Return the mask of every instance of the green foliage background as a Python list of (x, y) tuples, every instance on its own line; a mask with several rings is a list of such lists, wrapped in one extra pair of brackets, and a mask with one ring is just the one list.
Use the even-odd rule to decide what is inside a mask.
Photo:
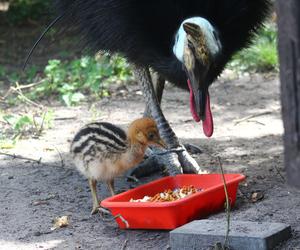
[(6, 17), (9, 23), (14, 24), (21, 24), (28, 20), (37, 21), (43, 19), (45, 13), (49, 12), (51, 1), (47, 0), (10, 0), (9, 3), (9, 8), (7, 12), (6, 13)]

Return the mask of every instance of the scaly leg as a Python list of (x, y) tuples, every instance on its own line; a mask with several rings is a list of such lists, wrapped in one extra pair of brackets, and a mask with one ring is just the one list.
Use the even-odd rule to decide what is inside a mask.
[[(162, 96), (163, 96), (163, 92), (165, 85), (165, 80), (162, 76), (155, 72), (154, 72), (152, 73), (151, 74), (152, 77), (151, 77), (154, 89), (159, 105), (161, 104)], [(144, 112), (144, 116), (148, 117), (152, 117), (150, 108), (147, 104)]]
[(115, 194), (114, 185), (114, 179), (110, 179), (112, 180), (107, 181), (107, 183), (109, 190), (110, 191), (112, 196), (116, 195)]
[[(155, 93), (158, 101), (159, 105), (161, 105), (161, 102), (165, 85), (165, 80), (162, 76), (155, 72), (151, 72), (151, 77), (154, 88)], [(185, 144), (184, 145), (185, 149), (191, 154), (201, 154), (202, 152), (202, 151), (198, 146), (191, 144), (187, 143)], [(150, 108), (147, 104), (146, 106), (144, 116), (149, 117), (151, 117), (151, 113)]]
[[(159, 101), (157, 97), (153, 86), (149, 69), (135, 67), (134, 71), (142, 87), (147, 106), (151, 110), (151, 115), (155, 120), (158, 126), (160, 134), (168, 146), (169, 149), (178, 151), (175, 153), (171, 153), (158, 157), (164, 160), (163, 165), (167, 167), (167, 172), (171, 175), (181, 173), (181, 167), (184, 173), (200, 173), (201, 170), (197, 163), (189, 154), (186, 150), (184, 146), (181, 144), (164, 116), (159, 104)], [(157, 159), (158, 163), (161, 159)], [(136, 177), (139, 177), (133, 172)]]
[(88, 179), (89, 184), (91, 191), (93, 203), (93, 207), (91, 213), (92, 214), (96, 214), (98, 212), (99, 204), (98, 198), (97, 195), (97, 186), (96, 188), (97, 181), (92, 179)]

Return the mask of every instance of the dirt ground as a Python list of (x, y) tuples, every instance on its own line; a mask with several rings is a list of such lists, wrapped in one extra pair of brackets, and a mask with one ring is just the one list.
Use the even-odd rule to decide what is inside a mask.
[[(168, 249), (168, 231), (119, 230), (115, 222), (103, 222), (98, 215), (90, 216), (91, 200), (87, 181), (75, 170), (68, 154), (69, 143), (73, 135), (81, 126), (97, 117), (100, 121), (110, 121), (125, 127), (134, 119), (141, 116), (143, 112), (143, 100), (138, 86), (131, 85), (112, 97), (98, 102), (95, 109), (90, 109), (88, 104), (72, 108), (55, 106), (55, 119), (53, 128), (47, 131), (41, 138), (20, 141), (15, 149), (8, 151), (9, 152), (35, 159), (43, 158), (41, 164), (1, 156), (0, 166), (1, 205), (0, 210), (0, 249), (122, 249), (126, 241), (126, 249)], [(190, 142), (201, 147), (204, 153), (195, 156), (199, 164), (209, 171), (219, 172), (216, 156), (220, 156), (227, 172), (239, 172), (247, 175), (247, 184), (241, 185), (236, 206), (232, 214), (233, 220), (244, 220), (289, 223), (293, 229), (293, 238), (279, 249), (299, 249), (300, 243), (300, 192), (287, 186), (284, 180), (282, 136), (283, 131), (280, 113), (279, 97), (279, 85), (277, 77), (265, 78), (261, 76), (246, 77), (232, 80), (227, 75), (213, 85), (211, 89), (213, 111), (215, 119), (215, 135), (210, 139), (205, 138), (199, 125), (193, 122), (188, 112), (188, 94), (169, 85), (164, 96), (163, 108), (174, 129), (183, 142)], [(64, 215), (70, 216), (70, 226), (51, 232), (52, 219)], [(133, 184), (122, 178), (117, 178), (117, 190), (129, 189)], [(258, 190), (264, 194), (264, 198), (255, 204), (249, 201), (250, 194)], [(105, 185), (98, 185), (102, 198), (109, 195)], [(209, 217), (214, 218), (224, 217), (224, 212)], [(149, 182), (149, 178), (142, 181)], [(64, 164), (60, 163), (63, 158)]]
[[(169, 249), (169, 231), (119, 230), (115, 222), (104, 222), (98, 215), (90, 216), (91, 199), (87, 181), (76, 171), (68, 153), (70, 141), (78, 129), (86, 123), (94, 120), (107, 121), (126, 127), (129, 122), (143, 114), (144, 104), (140, 89), (135, 85), (119, 87), (113, 86), (114, 90), (112, 97), (101, 100), (91, 107), (91, 103), (86, 103), (80, 106), (69, 108), (56, 104), (47, 105), (56, 111), (53, 127), (45, 132), (41, 138), (20, 141), (14, 149), (5, 151), (6, 153), (15, 154), (34, 159), (41, 159), (41, 164), (0, 155), (0, 222), (0, 249), (6, 250), (15, 249)], [(189, 112), (187, 93), (168, 85), (163, 100), (163, 109), (167, 118), (182, 141), (192, 143), (202, 148), (203, 154), (193, 156), (203, 168), (212, 172), (219, 172), (217, 156), (221, 157), (226, 172), (244, 173), (247, 177), (247, 182), (240, 186), (236, 205), (232, 213), (232, 220), (243, 220), (286, 223), (292, 225), (293, 237), (277, 249), (300, 249), (300, 191), (287, 186), (283, 164), (282, 126), (279, 97), (279, 84), (277, 76), (245, 75), (237, 79), (229, 70), (210, 88), (213, 112), (215, 121), (215, 133), (211, 139), (205, 138), (200, 125), (194, 123)], [(51, 231), (52, 221), (55, 217), (69, 215), (70, 223), (69, 227)], [(115, 183), (118, 191), (131, 188), (135, 184), (120, 176)], [(250, 197), (253, 192), (261, 192), (264, 198), (256, 203), (251, 202)], [(99, 184), (98, 188), (101, 192), (101, 197), (106, 197), (110, 194), (104, 185)], [(140, 180), (144, 183), (160, 177), (156, 175)], [(224, 213), (209, 216), (210, 219), (224, 217)], [(15, 107), (9, 111), (19, 112), (25, 107)], [(23, 51), (18, 47), (18, 51)], [(15, 62), (20, 65), (20, 61)]]

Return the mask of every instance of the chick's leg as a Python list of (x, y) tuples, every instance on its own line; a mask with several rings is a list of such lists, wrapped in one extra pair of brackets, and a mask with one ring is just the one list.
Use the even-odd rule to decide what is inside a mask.
[(97, 195), (97, 186), (96, 188), (97, 181), (92, 179), (90, 179), (88, 180), (91, 191), (93, 204), (93, 208), (92, 209), (91, 214), (96, 214), (98, 212), (99, 204), (98, 198)]
[(110, 191), (112, 196), (116, 195), (115, 194), (114, 185), (114, 179), (110, 179), (112, 180), (107, 181), (107, 183), (109, 190)]
[[(154, 161), (158, 166), (163, 164), (167, 169), (168, 174), (173, 175), (183, 172), (186, 173), (200, 173), (201, 171), (197, 163), (189, 154), (186, 150), (184, 146), (180, 143), (177, 137), (170, 126), (163, 113), (160, 107), (159, 101), (156, 95), (155, 90), (153, 86), (151, 77), (149, 69), (140, 68), (136, 67), (134, 70), (137, 77), (142, 87), (147, 107), (151, 110), (151, 115), (155, 120), (158, 126), (160, 134), (163, 139), (171, 150), (176, 150), (176, 153), (172, 153), (161, 155), (153, 156), (156, 158)], [(132, 175), (138, 176), (137, 172), (133, 172)]]

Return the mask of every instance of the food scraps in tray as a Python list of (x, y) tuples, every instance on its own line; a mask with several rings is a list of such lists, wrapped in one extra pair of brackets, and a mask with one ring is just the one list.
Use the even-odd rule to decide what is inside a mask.
[(192, 185), (188, 186), (184, 186), (181, 188), (177, 188), (173, 190), (169, 189), (165, 190), (164, 192), (158, 193), (153, 196), (145, 196), (141, 199), (130, 199), (130, 202), (167, 202), (176, 201), (184, 198), (192, 194), (195, 194), (196, 192), (200, 192), (203, 190), (199, 189), (196, 188)]

